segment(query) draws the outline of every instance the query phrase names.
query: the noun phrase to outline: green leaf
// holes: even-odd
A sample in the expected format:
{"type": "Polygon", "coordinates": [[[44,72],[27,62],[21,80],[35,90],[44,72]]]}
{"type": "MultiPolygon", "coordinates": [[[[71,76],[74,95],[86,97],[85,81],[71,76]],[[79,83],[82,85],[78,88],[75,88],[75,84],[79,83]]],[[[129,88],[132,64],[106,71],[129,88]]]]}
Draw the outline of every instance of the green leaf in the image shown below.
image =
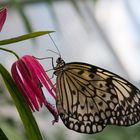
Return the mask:
{"type": "Polygon", "coordinates": [[[8,139],[0,127],[0,139],[3,140],[8,140],[8,139]]]}
{"type": "Polygon", "coordinates": [[[49,34],[55,31],[37,31],[39,32],[35,32],[27,34],[13,38],[9,39],[3,40],[0,41],[0,45],[5,45],[14,43],[22,41],[33,38],[47,34],[49,34]]]}
{"type": "Polygon", "coordinates": [[[26,103],[23,97],[15,83],[7,70],[0,64],[0,73],[3,79],[10,94],[15,104],[20,116],[23,123],[28,136],[30,140],[43,140],[42,135],[41,137],[41,133],[36,122],[30,109],[26,103]]]}

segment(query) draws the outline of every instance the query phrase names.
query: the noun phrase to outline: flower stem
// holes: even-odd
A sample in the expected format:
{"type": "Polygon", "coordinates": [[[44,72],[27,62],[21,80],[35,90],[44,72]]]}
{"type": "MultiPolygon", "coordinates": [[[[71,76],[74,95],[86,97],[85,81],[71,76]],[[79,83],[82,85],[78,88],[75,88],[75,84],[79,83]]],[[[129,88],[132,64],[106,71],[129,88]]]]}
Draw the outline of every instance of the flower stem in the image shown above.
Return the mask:
{"type": "Polygon", "coordinates": [[[19,58],[19,56],[13,51],[8,49],[2,48],[0,48],[0,50],[6,51],[13,54],[17,57],[18,60],[19,58]]]}

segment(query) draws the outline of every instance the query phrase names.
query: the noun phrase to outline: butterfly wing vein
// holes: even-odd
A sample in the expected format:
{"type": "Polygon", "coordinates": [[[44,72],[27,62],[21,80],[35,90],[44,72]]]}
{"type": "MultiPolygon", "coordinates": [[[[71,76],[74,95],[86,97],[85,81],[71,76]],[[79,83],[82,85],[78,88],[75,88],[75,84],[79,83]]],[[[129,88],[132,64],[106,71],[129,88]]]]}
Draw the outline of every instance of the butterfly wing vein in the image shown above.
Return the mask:
{"type": "Polygon", "coordinates": [[[134,86],[130,83],[119,76],[115,74],[100,68],[91,65],[79,63],[70,63],[65,65],[65,67],[59,73],[57,77],[57,108],[61,118],[65,125],[70,129],[83,133],[94,133],[102,131],[108,124],[113,124],[127,126],[134,124],[139,121],[140,117],[140,106],[139,108],[140,100],[140,91],[134,86]]]}

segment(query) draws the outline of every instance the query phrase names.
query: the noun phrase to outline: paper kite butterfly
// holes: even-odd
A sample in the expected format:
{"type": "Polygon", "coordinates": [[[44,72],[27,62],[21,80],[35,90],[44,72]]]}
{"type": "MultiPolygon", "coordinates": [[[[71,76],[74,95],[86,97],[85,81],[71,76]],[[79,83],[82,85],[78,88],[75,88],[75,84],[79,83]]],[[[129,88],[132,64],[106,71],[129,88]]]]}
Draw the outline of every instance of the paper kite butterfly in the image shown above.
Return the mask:
{"type": "Polygon", "coordinates": [[[57,60],[57,64],[54,69],[54,73],[57,77],[56,85],[57,97],[57,102],[56,104],[58,112],[63,122],[66,126],[68,128],[81,133],[93,134],[101,131],[108,125],[130,126],[136,123],[140,120],[140,90],[133,85],[129,82],[117,75],[113,73],[98,67],[89,64],[77,62],[69,63],[65,63],[60,56],[57,60]]]}

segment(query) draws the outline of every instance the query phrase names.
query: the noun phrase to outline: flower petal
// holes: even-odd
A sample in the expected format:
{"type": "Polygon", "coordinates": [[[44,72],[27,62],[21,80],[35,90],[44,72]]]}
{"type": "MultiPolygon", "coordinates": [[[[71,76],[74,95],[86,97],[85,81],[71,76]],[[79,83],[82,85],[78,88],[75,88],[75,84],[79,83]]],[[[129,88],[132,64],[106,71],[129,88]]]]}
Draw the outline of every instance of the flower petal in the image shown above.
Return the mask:
{"type": "Polygon", "coordinates": [[[6,19],[7,14],[7,10],[8,9],[4,8],[0,10],[0,31],[1,31],[3,26],[6,19]]]}
{"type": "Polygon", "coordinates": [[[37,87],[35,81],[31,81],[31,77],[29,77],[33,75],[30,75],[30,68],[29,66],[27,71],[27,68],[25,66],[25,62],[24,64],[21,58],[20,60],[18,60],[17,66],[19,70],[23,80],[24,85],[27,91],[28,97],[32,102],[34,105],[36,109],[36,110],[40,110],[39,109],[38,103],[36,99],[37,99],[36,96],[38,96],[38,99],[39,98],[43,100],[42,95],[42,94],[38,88],[37,87]],[[39,96],[37,95],[41,95],[39,96]]]}
{"type": "Polygon", "coordinates": [[[50,103],[48,101],[43,92],[42,87],[45,87],[46,89],[55,100],[56,100],[55,93],[56,93],[56,89],[43,68],[39,62],[33,57],[28,55],[27,55],[25,56],[24,56],[13,64],[11,70],[13,78],[20,89],[28,104],[33,111],[38,110],[39,112],[39,106],[43,107],[41,106],[44,104],[50,112],[51,112],[55,119],[53,122],[58,122],[58,117],[59,119],[58,113],[55,106],[54,106],[50,103]]]}
{"type": "Polygon", "coordinates": [[[56,93],[56,90],[53,84],[50,79],[47,75],[43,68],[40,64],[36,59],[32,60],[34,61],[35,64],[36,62],[35,69],[35,70],[39,69],[38,70],[42,73],[38,73],[39,72],[37,71],[36,71],[38,74],[39,76],[39,77],[43,83],[46,88],[47,88],[49,93],[56,99],[55,95],[53,94],[56,93]],[[49,87],[48,85],[49,83],[49,87]]]}
{"type": "Polygon", "coordinates": [[[33,104],[32,106],[31,102],[28,97],[27,94],[26,90],[22,81],[17,71],[16,65],[16,61],[12,66],[11,70],[12,76],[15,82],[20,89],[29,106],[30,106],[33,111],[34,111],[33,104]]]}

